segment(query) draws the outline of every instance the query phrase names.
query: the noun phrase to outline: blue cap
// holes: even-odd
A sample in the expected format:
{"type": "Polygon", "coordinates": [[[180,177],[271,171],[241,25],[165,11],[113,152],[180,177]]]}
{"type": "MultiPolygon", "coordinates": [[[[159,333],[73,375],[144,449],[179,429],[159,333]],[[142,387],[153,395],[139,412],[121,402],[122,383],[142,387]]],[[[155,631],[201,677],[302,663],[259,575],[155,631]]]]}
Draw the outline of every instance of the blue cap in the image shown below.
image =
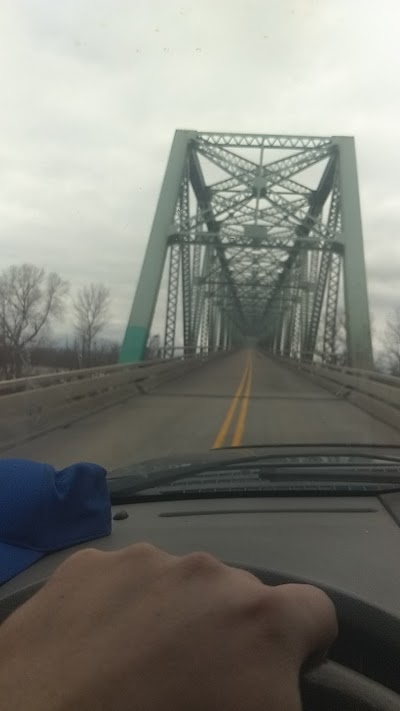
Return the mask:
{"type": "Polygon", "coordinates": [[[0,585],[18,574],[48,553],[111,534],[111,504],[106,478],[106,471],[101,466],[90,463],[78,463],[57,472],[51,465],[20,459],[2,459],[0,463],[0,585]]]}

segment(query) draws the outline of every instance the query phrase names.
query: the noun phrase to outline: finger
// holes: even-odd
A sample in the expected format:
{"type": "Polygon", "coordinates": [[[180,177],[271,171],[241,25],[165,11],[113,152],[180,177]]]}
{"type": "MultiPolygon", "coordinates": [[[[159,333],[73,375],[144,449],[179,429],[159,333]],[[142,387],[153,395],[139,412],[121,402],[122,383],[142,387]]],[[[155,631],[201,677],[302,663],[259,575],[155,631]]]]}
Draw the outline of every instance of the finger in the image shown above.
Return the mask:
{"type": "Polygon", "coordinates": [[[331,599],[320,589],[311,585],[295,584],[288,584],[274,587],[274,593],[279,601],[279,608],[291,648],[298,656],[298,662],[302,664],[311,657],[322,659],[337,636],[338,629],[336,611],[331,599]]]}

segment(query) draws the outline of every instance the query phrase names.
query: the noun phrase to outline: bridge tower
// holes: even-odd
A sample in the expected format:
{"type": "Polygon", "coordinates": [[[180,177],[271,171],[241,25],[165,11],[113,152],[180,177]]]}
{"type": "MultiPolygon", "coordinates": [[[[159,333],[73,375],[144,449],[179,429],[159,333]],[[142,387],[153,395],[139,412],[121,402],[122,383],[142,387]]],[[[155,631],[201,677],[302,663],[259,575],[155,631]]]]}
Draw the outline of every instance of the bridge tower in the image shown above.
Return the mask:
{"type": "Polygon", "coordinates": [[[168,280],[162,350],[164,357],[228,348],[245,343],[258,343],[275,354],[300,359],[336,362],[338,322],[345,335],[347,362],[354,367],[371,368],[373,364],[367,289],[354,139],[350,137],[328,137],[217,133],[178,130],[174,138],[120,355],[120,362],[140,361],[144,356],[163,277],[168,280]]]}

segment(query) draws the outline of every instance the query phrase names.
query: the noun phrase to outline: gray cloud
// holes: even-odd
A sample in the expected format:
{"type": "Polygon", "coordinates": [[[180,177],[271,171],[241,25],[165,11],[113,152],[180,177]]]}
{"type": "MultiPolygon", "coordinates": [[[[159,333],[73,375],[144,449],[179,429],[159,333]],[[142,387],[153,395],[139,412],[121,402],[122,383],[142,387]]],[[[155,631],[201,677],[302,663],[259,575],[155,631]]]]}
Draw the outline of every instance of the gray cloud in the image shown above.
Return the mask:
{"type": "Polygon", "coordinates": [[[113,293],[113,323],[110,334],[120,337],[127,319],[173,133],[176,128],[332,135],[352,134],[356,135],[371,306],[381,327],[386,314],[398,300],[396,276],[400,261],[399,232],[400,180],[397,168],[400,158],[400,96],[392,80],[399,75],[398,30],[399,8],[395,0],[381,0],[378,7],[360,0],[286,0],[226,2],[182,0],[69,0],[63,3],[52,0],[3,0],[0,9],[0,80],[2,104],[0,119],[0,234],[3,266],[28,260],[58,271],[76,287],[89,281],[104,281],[113,293]]]}

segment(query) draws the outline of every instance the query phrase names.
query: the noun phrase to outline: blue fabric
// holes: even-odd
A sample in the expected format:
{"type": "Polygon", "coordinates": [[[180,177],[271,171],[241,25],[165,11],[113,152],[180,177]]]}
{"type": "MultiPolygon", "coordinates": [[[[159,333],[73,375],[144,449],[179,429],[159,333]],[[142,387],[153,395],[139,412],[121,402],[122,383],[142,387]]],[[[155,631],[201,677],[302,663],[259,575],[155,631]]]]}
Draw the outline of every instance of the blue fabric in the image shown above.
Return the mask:
{"type": "Polygon", "coordinates": [[[106,471],[101,466],[90,463],[77,463],[57,472],[51,465],[20,459],[2,459],[0,463],[0,585],[10,579],[48,553],[111,534],[111,503],[106,478],[106,471]]]}

